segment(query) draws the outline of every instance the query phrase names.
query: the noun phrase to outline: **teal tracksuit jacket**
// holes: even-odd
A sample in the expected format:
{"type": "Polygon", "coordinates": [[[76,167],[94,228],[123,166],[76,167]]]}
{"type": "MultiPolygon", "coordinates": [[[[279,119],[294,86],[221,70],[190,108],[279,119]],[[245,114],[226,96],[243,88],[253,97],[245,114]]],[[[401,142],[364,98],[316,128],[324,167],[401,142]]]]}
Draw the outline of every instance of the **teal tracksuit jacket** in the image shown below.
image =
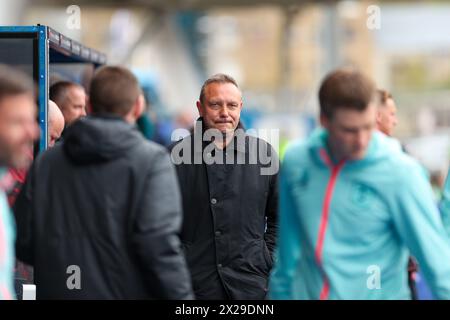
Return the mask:
{"type": "Polygon", "coordinates": [[[270,279],[269,296],[273,299],[410,299],[407,277],[407,262],[410,254],[417,258],[423,273],[435,296],[442,299],[450,299],[450,243],[437,207],[433,200],[431,187],[418,163],[400,150],[394,140],[378,132],[374,133],[364,159],[332,164],[327,149],[327,131],[320,129],[313,133],[307,141],[295,143],[288,147],[281,169],[280,180],[280,225],[275,264],[270,279]]]}

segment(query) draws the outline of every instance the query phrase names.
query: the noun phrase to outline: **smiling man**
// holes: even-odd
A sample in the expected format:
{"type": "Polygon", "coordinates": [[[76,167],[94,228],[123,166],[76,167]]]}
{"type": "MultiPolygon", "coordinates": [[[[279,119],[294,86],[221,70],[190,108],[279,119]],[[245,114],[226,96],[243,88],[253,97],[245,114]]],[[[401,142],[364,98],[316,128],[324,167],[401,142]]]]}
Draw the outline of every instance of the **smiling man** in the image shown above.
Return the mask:
{"type": "Polygon", "coordinates": [[[271,279],[271,298],[280,299],[411,299],[408,286],[406,264],[410,253],[416,257],[436,298],[450,299],[450,243],[434,202],[431,188],[418,163],[399,149],[393,149],[390,138],[376,131],[376,93],[374,83],[362,74],[354,70],[342,69],[333,72],[324,79],[319,90],[320,118],[323,129],[318,130],[306,141],[293,143],[286,152],[280,175],[280,225],[276,263],[271,279]]]}
{"type": "Polygon", "coordinates": [[[203,85],[197,105],[200,117],[192,134],[182,140],[172,147],[172,159],[176,165],[179,180],[182,193],[184,217],[181,238],[191,275],[196,299],[265,299],[267,291],[268,276],[271,269],[277,223],[276,219],[278,195],[277,186],[277,172],[263,171],[275,163],[278,170],[278,160],[275,152],[267,142],[244,134],[240,122],[240,113],[242,109],[242,96],[235,79],[221,73],[207,80],[203,85]],[[261,154],[267,155],[268,159],[262,159],[261,154]],[[198,163],[194,158],[201,158],[198,163]],[[193,146],[199,142],[200,147],[193,146]],[[186,161],[178,161],[181,157],[186,161]]]}

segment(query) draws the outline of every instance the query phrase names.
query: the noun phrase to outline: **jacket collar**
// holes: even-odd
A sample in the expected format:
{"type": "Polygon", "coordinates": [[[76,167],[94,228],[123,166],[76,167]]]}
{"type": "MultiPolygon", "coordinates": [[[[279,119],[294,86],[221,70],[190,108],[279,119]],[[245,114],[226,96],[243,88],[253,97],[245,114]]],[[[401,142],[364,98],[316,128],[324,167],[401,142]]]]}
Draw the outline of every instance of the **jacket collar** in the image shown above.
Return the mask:
{"type": "MultiPolygon", "coordinates": [[[[388,137],[377,131],[374,131],[365,156],[359,160],[347,161],[347,165],[358,166],[364,166],[372,164],[380,159],[388,157],[393,152],[402,152],[398,147],[398,143],[393,139],[388,137]]],[[[337,163],[332,162],[328,145],[328,138],[329,134],[327,130],[320,127],[312,132],[308,141],[308,145],[311,155],[315,161],[325,166],[335,166],[337,163]]]]}

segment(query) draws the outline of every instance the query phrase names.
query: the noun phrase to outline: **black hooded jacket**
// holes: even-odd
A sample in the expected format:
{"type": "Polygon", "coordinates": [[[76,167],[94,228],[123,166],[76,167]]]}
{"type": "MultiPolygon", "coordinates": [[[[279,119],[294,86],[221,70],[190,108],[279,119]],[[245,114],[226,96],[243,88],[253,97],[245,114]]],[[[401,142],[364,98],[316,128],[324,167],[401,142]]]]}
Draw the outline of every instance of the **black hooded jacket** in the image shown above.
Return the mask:
{"type": "Polygon", "coordinates": [[[38,299],[192,299],[191,285],[184,257],[181,252],[178,234],[181,226],[181,200],[175,172],[165,149],[146,140],[133,126],[114,116],[85,117],[68,128],[63,142],[39,156],[31,168],[24,188],[18,198],[14,209],[17,226],[16,252],[19,259],[34,266],[38,299]]]}

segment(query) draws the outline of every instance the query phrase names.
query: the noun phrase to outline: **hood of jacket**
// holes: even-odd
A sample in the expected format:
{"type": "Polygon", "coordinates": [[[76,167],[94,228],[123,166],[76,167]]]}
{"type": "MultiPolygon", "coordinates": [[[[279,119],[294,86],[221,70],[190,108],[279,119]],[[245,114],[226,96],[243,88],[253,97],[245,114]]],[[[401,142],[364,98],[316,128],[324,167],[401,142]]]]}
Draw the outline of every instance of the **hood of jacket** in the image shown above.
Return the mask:
{"type": "Polygon", "coordinates": [[[87,164],[111,161],[125,155],[127,151],[137,145],[143,138],[135,126],[126,122],[121,117],[110,115],[97,115],[95,116],[88,116],[79,120],[67,128],[64,136],[63,147],[64,151],[73,162],[80,164],[87,164]]]}

